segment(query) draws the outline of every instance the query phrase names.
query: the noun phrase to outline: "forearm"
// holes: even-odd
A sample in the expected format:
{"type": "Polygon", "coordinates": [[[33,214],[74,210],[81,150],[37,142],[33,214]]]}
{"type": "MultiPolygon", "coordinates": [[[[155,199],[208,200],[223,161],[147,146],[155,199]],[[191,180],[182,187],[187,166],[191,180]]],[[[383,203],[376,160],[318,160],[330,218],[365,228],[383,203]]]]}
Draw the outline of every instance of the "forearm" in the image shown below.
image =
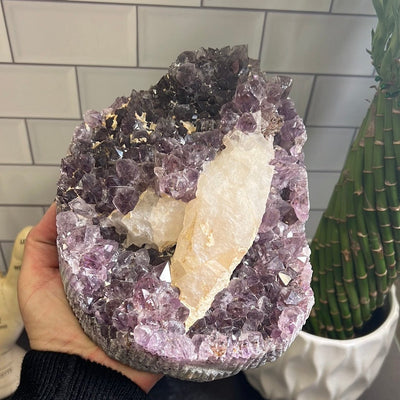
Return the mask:
{"type": "Polygon", "coordinates": [[[146,400],[146,394],[135,384],[121,374],[102,365],[85,360],[78,356],[52,352],[30,351],[25,356],[22,367],[20,384],[12,399],[17,400],[27,399],[32,400],[52,400],[56,399],[65,400],[97,400],[101,399],[108,400],[146,400]]]}

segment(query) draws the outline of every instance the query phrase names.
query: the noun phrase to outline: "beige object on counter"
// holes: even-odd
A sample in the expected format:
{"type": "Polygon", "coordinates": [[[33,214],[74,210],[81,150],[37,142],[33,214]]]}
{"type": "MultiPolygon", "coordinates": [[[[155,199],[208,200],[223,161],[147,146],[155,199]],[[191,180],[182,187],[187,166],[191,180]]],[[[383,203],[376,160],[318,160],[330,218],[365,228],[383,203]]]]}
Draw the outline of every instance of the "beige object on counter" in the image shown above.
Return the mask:
{"type": "Polygon", "coordinates": [[[5,398],[13,393],[16,389],[19,383],[20,377],[20,370],[22,361],[25,351],[15,344],[22,331],[23,327],[23,322],[20,313],[17,295],[17,284],[23,256],[25,240],[32,227],[26,227],[20,231],[15,240],[8,272],[6,276],[0,276],[0,399],[5,398]]]}

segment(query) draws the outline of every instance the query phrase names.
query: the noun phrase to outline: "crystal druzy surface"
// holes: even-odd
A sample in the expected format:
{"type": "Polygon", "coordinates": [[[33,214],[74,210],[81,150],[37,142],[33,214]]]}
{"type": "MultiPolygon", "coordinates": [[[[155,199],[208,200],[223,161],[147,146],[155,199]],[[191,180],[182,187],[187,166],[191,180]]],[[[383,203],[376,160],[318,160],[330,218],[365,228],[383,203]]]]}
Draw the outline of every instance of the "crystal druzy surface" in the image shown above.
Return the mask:
{"type": "Polygon", "coordinates": [[[268,77],[260,71],[258,62],[248,58],[246,45],[219,49],[202,49],[182,53],[159,82],[146,91],[132,91],[130,97],[121,97],[101,112],[87,111],[82,124],[75,129],[68,154],[62,161],[57,196],[57,240],[62,278],[69,302],[86,333],[112,357],[135,368],[168,374],[175,377],[202,381],[224,377],[275,359],[286,350],[308,317],[313,301],[310,285],[311,269],[304,226],[309,210],[307,176],[303,160],[302,147],[306,138],[305,128],[289,97],[291,81],[288,77],[268,77]]]}

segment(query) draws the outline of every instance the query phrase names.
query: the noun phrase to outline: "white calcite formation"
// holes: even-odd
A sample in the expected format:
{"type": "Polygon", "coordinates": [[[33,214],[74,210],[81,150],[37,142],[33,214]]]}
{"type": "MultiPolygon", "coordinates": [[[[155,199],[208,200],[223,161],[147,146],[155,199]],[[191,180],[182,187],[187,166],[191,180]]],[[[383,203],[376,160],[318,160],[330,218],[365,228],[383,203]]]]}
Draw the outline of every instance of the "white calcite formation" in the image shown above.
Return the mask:
{"type": "Polygon", "coordinates": [[[199,178],[195,199],[191,200],[186,207],[183,229],[179,235],[175,251],[171,261],[171,269],[172,284],[180,289],[180,299],[190,312],[186,324],[187,328],[206,313],[218,292],[227,287],[233,271],[243,258],[254,241],[264,214],[273,174],[273,168],[269,162],[274,158],[273,137],[265,138],[260,132],[249,134],[236,130],[223,137],[225,148],[209,163],[205,166],[199,178]]]}
{"type": "Polygon", "coordinates": [[[161,252],[175,245],[182,229],[186,206],[185,202],[173,198],[169,196],[157,196],[153,189],[148,189],[141,194],[136,207],[121,219],[121,223],[126,227],[127,235],[125,247],[133,245],[140,247],[145,244],[156,249],[161,252]]]}

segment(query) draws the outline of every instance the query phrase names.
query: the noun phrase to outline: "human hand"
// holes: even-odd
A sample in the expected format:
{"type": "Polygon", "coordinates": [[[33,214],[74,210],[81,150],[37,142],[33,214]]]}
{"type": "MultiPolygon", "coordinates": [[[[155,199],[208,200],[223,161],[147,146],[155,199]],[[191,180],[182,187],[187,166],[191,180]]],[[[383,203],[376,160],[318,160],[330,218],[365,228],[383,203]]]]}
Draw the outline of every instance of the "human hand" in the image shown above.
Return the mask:
{"type": "Polygon", "coordinates": [[[56,245],[56,208],[54,203],[38,224],[31,231],[26,240],[24,256],[18,284],[18,297],[22,316],[31,347],[34,350],[59,352],[78,355],[85,359],[96,362],[120,372],[134,382],[147,393],[162,376],[135,370],[112,359],[85,335],[70,307],[63,288],[58,263],[58,255],[56,245]]]}

